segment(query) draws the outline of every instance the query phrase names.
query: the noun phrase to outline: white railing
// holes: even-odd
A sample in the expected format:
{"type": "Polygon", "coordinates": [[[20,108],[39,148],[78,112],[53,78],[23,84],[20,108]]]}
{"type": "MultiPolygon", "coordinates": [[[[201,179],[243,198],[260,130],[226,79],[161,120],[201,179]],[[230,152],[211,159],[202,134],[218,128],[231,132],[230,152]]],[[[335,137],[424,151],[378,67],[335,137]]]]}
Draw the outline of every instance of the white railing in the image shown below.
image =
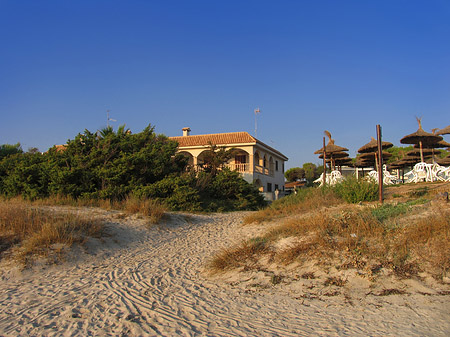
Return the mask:
{"type": "Polygon", "coordinates": [[[234,171],[243,172],[249,172],[249,164],[247,163],[233,163],[225,165],[230,169],[234,171]]]}

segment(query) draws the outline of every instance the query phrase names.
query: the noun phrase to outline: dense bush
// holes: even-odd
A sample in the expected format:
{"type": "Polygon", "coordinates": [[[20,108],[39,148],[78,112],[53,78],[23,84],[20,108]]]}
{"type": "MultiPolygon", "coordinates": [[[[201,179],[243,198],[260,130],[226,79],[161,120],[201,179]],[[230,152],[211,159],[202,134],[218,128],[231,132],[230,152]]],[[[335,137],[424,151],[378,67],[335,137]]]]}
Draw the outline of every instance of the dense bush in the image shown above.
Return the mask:
{"type": "Polygon", "coordinates": [[[12,146],[3,146],[4,157],[0,161],[0,194],[7,197],[21,196],[31,200],[52,196],[67,197],[74,199],[120,201],[130,196],[153,199],[164,204],[172,210],[199,211],[220,211],[256,209],[265,205],[264,199],[254,186],[245,182],[239,174],[223,168],[223,163],[232,153],[212,146],[214,152],[207,168],[215,168],[201,172],[186,172],[187,161],[185,157],[177,153],[177,143],[162,135],[156,135],[153,128],[149,126],[139,133],[133,134],[122,126],[115,133],[110,126],[96,133],[86,130],[62,147],[54,147],[44,154],[37,152],[23,153],[18,145],[12,146]]]}
{"type": "Polygon", "coordinates": [[[378,184],[373,182],[368,181],[354,177],[348,177],[336,185],[329,187],[335,192],[337,196],[350,203],[357,203],[363,201],[374,201],[378,199],[378,184]]]}
{"type": "Polygon", "coordinates": [[[171,175],[151,185],[140,188],[136,193],[140,197],[145,197],[159,200],[163,202],[170,208],[174,210],[197,211],[207,211],[212,212],[221,211],[244,210],[254,210],[264,206],[265,202],[264,198],[254,186],[248,183],[236,172],[231,171],[227,169],[223,169],[214,174],[207,172],[202,172],[195,174],[192,172],[179,175],[171,175]]]}

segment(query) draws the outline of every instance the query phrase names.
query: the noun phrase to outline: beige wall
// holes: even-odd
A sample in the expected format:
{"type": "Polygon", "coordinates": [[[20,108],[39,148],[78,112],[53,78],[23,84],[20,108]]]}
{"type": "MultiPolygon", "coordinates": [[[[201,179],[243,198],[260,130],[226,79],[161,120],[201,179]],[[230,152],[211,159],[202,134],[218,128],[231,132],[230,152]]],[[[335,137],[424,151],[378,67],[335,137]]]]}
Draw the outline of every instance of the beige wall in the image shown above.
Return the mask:
{"type": "MultiPolygon", "coordinates": [[[[276,185],[280,191],[284,191],[284,174],[283,170],[285,162],[283,158],[278,155],[274,152],[258,144],[242,145],[238,145],[226,147],[226,149],[234,148],[245,152],[248,164],[246,172],[242,173],[244,179],[250,183],[255,183],[256,181],[262,185],[263,192],[267,192],[269,183],[271,186],[272,194],[275,190],[276,185]],[[260,159],[259,162],[255,162],[258,155],[260,159]],[[264,167],[264,158],[266,158],[266,167],[264,167]],[[278,161],[278,168],[277,170],[276,163],[278,161]]],[[[188,147],[180,148],[179,152],[184,153],[188,153],[193,157],[189,160],[191,165],[196,165],[200,163],[202,155],[204,152],[209,150],[209,146],[198,146],[196,147],[188,147]]],[[[234,164],[234,157],[230,162],[230,164],[234,164]]]]}

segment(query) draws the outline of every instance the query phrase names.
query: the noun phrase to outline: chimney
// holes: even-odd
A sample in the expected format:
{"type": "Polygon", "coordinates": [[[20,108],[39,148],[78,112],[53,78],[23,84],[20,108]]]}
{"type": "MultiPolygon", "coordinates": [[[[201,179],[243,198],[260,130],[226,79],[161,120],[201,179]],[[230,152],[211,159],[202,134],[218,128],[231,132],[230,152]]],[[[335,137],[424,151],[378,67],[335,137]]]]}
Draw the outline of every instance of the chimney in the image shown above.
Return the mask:
{"type": "Polygon", "coordinates": [[[186,127],[182,129],[183,133],[183,136],[189,136],[190,134],[191,129],[188,127],[186,127]]]}

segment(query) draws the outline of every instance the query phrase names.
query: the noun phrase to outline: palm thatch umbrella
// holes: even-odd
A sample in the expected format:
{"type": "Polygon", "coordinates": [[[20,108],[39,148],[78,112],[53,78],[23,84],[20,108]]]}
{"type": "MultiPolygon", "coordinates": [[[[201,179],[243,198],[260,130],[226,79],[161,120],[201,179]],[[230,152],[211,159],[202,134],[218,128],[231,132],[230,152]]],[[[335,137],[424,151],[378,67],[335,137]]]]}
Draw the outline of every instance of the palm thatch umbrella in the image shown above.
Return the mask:
{"type": "MultiPolygon", "coordinates": [[[[359,159],[360,158],[363,160],[365,160],[372,163],[375,167],[377,170],[379,163],[378,153],[376,152],[366,152],[368,153],[363,153],[359,155],[359,159]]],[[[383,161],[391,157],[392,155],[391,153],[384,151],[382,153],[383,161]]]]}
{"type": "Polygon", "coordinates": [[[414,148],[406,153],[406,156],[409,157],[416,157],[421,159],[426,158],[430,158],[433,156],[433,152],[434,154],[438,154],[441,152],[438,150],[436,150],[428,148],[421,148],[423,149],[418,148],[414,148]]]}
{"type": "Polygon", "coordinates": [[[444,128],[439,130],[436,134],[437,135],[443,135],[450,134],[450,125],[444,128]]]}
{"type": "MultiPolygon", "coordinates": [[[[358,148],[358,153],[367,154],[373,154],[374,158],[375,167],[378,168],[378,161],[379,163],[378,156],[378,143],[376,139],[372,137],[371,136],[371,141],[363,146],[359,149],[358,148]]],[[[381,145],[382,149],[382,150],[387,149],[393,146],[393,144],[389,142],[382,141],[381,145]]],[[[383,152],[383,159],[385,159],[385,153],[387,153],[388,152],[383,152]]]]}
{"type": "Polygon", "coordinates": [[[327,156],[329,155],[331,159],[332,167],[334,167],[334,155],[337,153],[347,151],[349,150],[347,148],[336,145],[334,139],[331,138],[331,134],[329,131],[325,130],[324,132],[327,136],[329,139],[328,144],[320,149],[314,152],[314,154],[322,154],[322,159],[324,153],[326,157],[327,156]]]}
{"type": "Polygon", "coordinates": [[[431,133],[425,132],[422,127],[420,118],[417,118],[418,123],[419,125],[419,129],[414,133],[408,135],[402,138],[400,141],[403,144],[418,144],[419,146],[421,156],[421,160],[423,163],[423,154],[422,150],[425,143],[425,145],[436,143],[444,139],[441,136],[435,135],[431,133]]]}
{"type": "Polygon", "coordinates": [[[447,157],[437,159],[436,161],[439,165],[446,166],[450,166],[450,155],[446,156],[447,157]]]}
{"type": "Polygon", "coordinates": [[[364,177],[364,168],[370,168],[374,167],[374,162],[370,160],[366,159],[363,159],[358,156],[355,161],[354,165],[356,173],[357,178],[358,176],[359,168],[363,169],[362,170],[362,174],[364,177]]]}
{"type": "MultiPolygon", "coordinates": [[[[352,158],[351,158],[347,156],[346,157],[338,158],[334,159],[334,165],[338,166],[340,168],[345,165],[348,165],[352,163],[352,158]]],[[[325,160],[329,163],[331,163],[331,159],[329,159],[325,160]]]]}
{"type": "MultiPolygon", "coordinates": [[[[349,157],[349,154],[345,152],[337,152],[333,153],[333,159],[337,159],[342,158],[349,157]]],[[[323,159],[323,154],[320,154],[319,157],[321,159],[323,159]]],[[[327,161],[329,159],[328,157],[327,161]]]]}
{"type": "MultiPolygon", "coordinates": [[[[367,153],[376,152],[378,149],[378,143],[376,139],[372,137],[371,136],[371,141],[363,146],[359,149],[358,148],[358,153],[367,153]]],[[[392,143],[388,142],[382,141],[382,149],[384,150],[392,147],[393,145],[392,143]]]]}
{"type": "MultiPolygon", "coordinates": [[[[433,150],[439,148],[446,148],[450,147],[450,143],[446,142],[445,140],[441,140],[441,141],[434,143],[428,144],[424,144],[423,148],[431,149],[432,153],[432,162],[435,162],[435,154],[438,154],[438,151],[433,150]]],[[[414,148],[418,148],[418,144],[414,145],[414,148]]],[[[438,129],[433,129],[433,134],[437,134],[434,131],[438,129]]]]}
{"type": "Polygon", "coordinates": [[[394,169],[401,170],[401,174],[402,182],[404,182],[404,169],[407,167],[411,167],[420,161],[420,157],[405,157],[403,158],[393,162],[388,165],[389,169],[394,169]]]}
{"type": "MultiPolygon", "coordinates": [[[[425,144],[424,143],[423,148],[431,149],[442,148],[448,148],[450,147],[450,143],[446,142],[445,140],[441,140],[441,141],[435,143],[429,144],[425,144]]],[[[414,148],[419,148],[418,144],[414,145],[414,148]]]]}

